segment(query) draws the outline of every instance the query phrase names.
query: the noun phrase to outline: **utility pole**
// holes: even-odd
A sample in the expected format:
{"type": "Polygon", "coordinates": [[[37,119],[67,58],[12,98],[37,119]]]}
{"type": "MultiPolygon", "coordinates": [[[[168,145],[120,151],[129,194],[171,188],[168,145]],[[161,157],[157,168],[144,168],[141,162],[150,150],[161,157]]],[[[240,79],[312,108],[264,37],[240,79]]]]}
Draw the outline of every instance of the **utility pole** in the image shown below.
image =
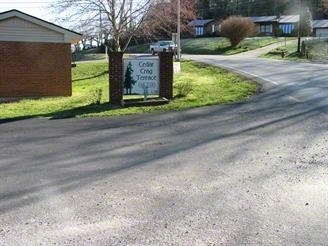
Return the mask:
{"type": "Polygon", "coordinates": [[[181,16],[181,9],[180,0],[178,0],[177,7],[177,56],[176,60],[179,61],[180,61],[181,55],[181,43],[180,39],[181,33],[181,19],[180,14],[181,16]]]}
{"type": "Polygon", "coordinates": [[[302,24],[301,26],[302,16],[302,10],[303,0],[299,0],[299,14],[298,29],[298,38],[297,49],[297,53],[300,53],[301,49],[301,32],[302,24]]]}
{"type": "Polygon", "coordinates": [[[99,8],[99,39],[98,46],[99,46],[103,43],[102,38],[103,34],[102,30],[103,32],[102,27],[102,11],[100,7],[99,8]]]}

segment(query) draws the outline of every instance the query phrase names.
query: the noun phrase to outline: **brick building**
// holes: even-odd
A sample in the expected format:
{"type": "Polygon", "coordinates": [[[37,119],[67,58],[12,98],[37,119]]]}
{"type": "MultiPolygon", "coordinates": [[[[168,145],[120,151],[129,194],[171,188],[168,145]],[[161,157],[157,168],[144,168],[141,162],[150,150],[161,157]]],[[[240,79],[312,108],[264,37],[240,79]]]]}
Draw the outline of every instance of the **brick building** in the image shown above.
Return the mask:
{"type": "Polygon", "coordinates": [[[31,97],[54,96],[70,96],[72,92],[71,69],[71,44],[76,43],[82,38],[81,34],[69,30],[48,22],[16,10],[9,11],[0,13],[0,98],[13,97],[31,97]]]}

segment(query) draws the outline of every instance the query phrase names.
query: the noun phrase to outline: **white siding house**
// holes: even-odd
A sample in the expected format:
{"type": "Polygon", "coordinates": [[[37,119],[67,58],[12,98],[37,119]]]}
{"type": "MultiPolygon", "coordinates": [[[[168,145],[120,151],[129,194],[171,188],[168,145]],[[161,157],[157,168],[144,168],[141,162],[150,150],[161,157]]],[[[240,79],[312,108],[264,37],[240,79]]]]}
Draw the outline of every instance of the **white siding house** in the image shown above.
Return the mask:
{"type": "Polygon", "coordinates": [[[81,38],[81,34],[73,32],[64,28],[32,16],[26,14],[17,10],[13,10],[1,13],[0,18],[0,41],[9,41],[30,42],[65,43],[74,43],[78,42],[81,38]]]}

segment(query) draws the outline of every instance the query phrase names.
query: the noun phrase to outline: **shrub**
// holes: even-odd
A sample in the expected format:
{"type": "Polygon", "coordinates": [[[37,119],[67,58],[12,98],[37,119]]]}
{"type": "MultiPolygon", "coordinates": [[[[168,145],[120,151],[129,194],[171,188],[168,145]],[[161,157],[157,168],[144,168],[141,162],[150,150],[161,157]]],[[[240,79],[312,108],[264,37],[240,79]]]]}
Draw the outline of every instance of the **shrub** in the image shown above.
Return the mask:
{"type": "Polygon", "coordinates": [[[274,36],[276,37],[280,37],[284,36],[283,30],[282,29],[278,27],[274,27],[274,36]]]}
{"type": "Polygon", "coordinates": [[[250,20],[248,18],[236,16],[231,16],[222,22],[221,27],[221,35],[225,37],[229,40],[232,47],[236,47],[241,41],[247,37],[254,36],[258,31],[255,24],[250,20]]]}
{"type": "Polygon", "coordinates": [[[99,105],[101,103],[102,93],[102,89],[100,88],[94,88],[90,90],[89,96],[89,100],[88,100],[91,105],[99,105]]]}
{"type": "Polygon", "coordinates": [[[176,88],[177,92],[176,96],[179,97],[185,97],[191,92],[193,88],[192,89],[192,84],[188,82],[180,82],[178,83],[177,83],[173,86],[176,88]]]}

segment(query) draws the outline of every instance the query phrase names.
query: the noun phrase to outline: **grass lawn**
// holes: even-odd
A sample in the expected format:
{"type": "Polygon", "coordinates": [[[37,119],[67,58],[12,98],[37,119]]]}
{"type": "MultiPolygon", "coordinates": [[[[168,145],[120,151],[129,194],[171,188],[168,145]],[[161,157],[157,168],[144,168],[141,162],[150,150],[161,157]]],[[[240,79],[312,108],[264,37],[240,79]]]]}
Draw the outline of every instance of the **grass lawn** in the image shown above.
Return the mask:
{"type": "Polygon", "coordinates": [[[96,116],[103,117],[118,115],[143,113],[148,112],[176,110],[215,104],[221,104],[244,100],[255,94],[258,90],[258,84],[239,76],[218,68],[202,64],[189,61],[182,62],[182,72],[174,76],[174,94],[176,97],[168,104],[157,106],[131,107],[123,108],[112,107],[108,102],[109,100],[108,64],[103,61],[100,62],[86,62],[78,63],[76,68],[72,68],[73,86],[73,93],[72,97],[61,97],[34,99],[24,99],[17,102],[5,103],[0,103],[0,120],[10,120],[37,117],[59,118],[96,116]],[[185,89],[192,90],[185,96],[176,96],[185,89]],[[98,91],[102,92],[100,104],[94,104],[97,99],[100,98],[98,91]]]}
{"type": "Polygon", "coordinates": [[[288,44],[284,46],[282,46],[269,52],[269,53],[262,55],[262,57],[277,59],[286,59],[288,60],[300,62],[317,61],[328,61],[328,44],[326,40],[309,40],[305,41],[305,43],[307,47],[307,54],[303,56],[297,53],[297,44],[298,40],[294,39],[292,42],[288,42],[288,44]],[[281,52],[285,52],[285,57],[283,58],[281,56],[281,52]]]}
{"type": "Polygon", "coordinates": [[[247,38],[242,41],[237,47],[233,48],[230,45],[229,41],[225,38],[219,37],[213,38],[201,38],[183,39],[181,44],[182,48],[182,53],[189,54],[215,54],[230,55],[252,50],[266,46],[281,41],[277,38],[271,37],[261,37],[247,38]]]}
{"type": "MultiPolygon", "coordinates": [[[[217,54],[230,55],[260,48],[280,41],[280,39],[272,37],[261,37],[247,38],[241,42],[239,46],[235,48],[231,47],[229,42],[226,38],[220,37],[202,37],[200,38],[193,38],[181,39],[182,54],[217,54]]],[[[140,45],[129,47],[127,51],[133,53],[149,53],[149,44],[144,44],[140,45]]]]}
{"type": "Polygon", "coordinates": [[[296,39],[291,42],[287,42],[289,43],[285,45],[283,45],[271,51],[266,54],[263,54],[262,57],[276,59],[286,59],[290,60],[299,61],[305,60],[302,57],[297,54],[297,39],[296,39]],[[284,52],[285,56],[284,58],[282,58],[282,57],[281,53],[284,52]]]}

